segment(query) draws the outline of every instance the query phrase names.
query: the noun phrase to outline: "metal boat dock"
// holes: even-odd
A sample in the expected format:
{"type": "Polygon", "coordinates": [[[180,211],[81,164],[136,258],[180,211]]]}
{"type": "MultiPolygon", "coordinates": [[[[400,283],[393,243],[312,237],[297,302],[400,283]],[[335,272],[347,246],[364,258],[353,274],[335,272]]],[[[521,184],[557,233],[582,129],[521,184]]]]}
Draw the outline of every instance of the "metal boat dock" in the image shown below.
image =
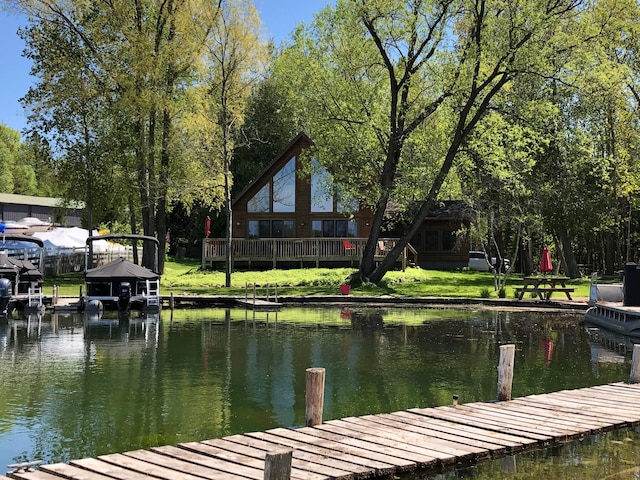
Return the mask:
{"type": "Polygon", "coordinates": [[[292,451],[291,478],[308,480],[373,478],[422,471],[512,455],[523,451],[551,446],[612,430],[640,425],[640,384],[615,383],[599,386],[523,397],[501,402],[481,402],[426,408],[414,408],[404,411],[328,421],[312,427],[292,428],[277,428],[263,432],[255,432],[215,439],[113,454],[42,466],[37,470],[8,473],[8,478],[28,480],[92,480],[153,478],[158,479],[264,479],[265,455],[287,449],[292,451]]]}

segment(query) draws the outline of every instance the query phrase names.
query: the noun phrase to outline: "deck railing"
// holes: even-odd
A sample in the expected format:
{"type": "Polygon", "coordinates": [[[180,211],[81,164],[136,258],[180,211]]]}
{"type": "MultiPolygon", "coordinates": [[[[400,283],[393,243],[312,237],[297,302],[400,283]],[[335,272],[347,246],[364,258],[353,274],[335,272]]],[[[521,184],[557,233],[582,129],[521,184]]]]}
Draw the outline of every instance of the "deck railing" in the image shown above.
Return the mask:
{"type": "MultiPolygon", "coordinates": [[[[274,269],[280,262],[299,262],[301,266],[312,262],[317,267],[327,263],[341,263],[355,266],[359,264],[367,239],[363,238],[274,238],[270,239],[232,239],[232,261],[246,263],[250,266],[254,263],[261,263],[270,262],[274,269]]],[[[203,242],[202,265],[203,269],[212,262],[225,262],[227,248],[225,239],[204,238],[203,242]]],[[[397,244],[397,239],[391,238],[385,238],[378,241],[375,257],[379,262],[397,244]]],[[[408,256],[416,257],[417,253],[414,248],[409,245],[397,259],[402,262],[403,269],[407,264],[408,256]]],[[[412,259],[417,262],[417,258],[412,259]]]]}

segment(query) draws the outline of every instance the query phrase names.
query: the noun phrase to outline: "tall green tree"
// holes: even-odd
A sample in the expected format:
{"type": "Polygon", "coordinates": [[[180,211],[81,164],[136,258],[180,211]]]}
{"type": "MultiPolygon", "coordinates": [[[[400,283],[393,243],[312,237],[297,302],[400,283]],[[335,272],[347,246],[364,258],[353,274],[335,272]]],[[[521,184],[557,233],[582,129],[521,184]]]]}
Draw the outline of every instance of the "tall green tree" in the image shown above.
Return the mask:
{"type": "Polygon", "coordinates": [[[576,15],[584,5],[579,1],[509,1],[479,0],[475,2],[456,1],[338,0],[335,8],[326,8],[316,19],[311,29],[299,33],[288,55],[288,68],[300,72],[295,88],[299,89],[313,125],[311,134],[326,153],[321,160],[333,159],[345,166],[329,165],[353,189],[367,190],[369,197],[360,199],[372,205],[374,214],[371,233],[366,244],[360,269],[361,277],[379,282],[402,250],[419,229],[428,211],[437,199],[465,140],[491,106],[495,97],[518,75],[531,70],[547,76],[549,62],[561,47],[553,38],[577,19],[576,15]],[[417,187],[424,195],[415,216],[392,252],[377,266],[374,255],[386,208],[396,191],[396,182],[405,165],[405,146],[419,128],[438,114],[448,125],[446,140],[433,154],[421,161],[433,164],[435,174],[417,187]]]}
{"type": "Polygon", "coordinates": [[[254,86],[263,76],[266,64],[267,52],[260,39],[260,21],[252,1],[248,0],[239,1],[222,1],[218,13],[210,20],[211,28],[203,42],[206,46],[201,81],[196,90],[200,92],[193,117],[198,133],[199,143],[204,156],[208,161],[207,177],[219,181],[218,188],[224,192],[224,197],[226,252],[226,287],[231,286],[232,247],[232,199],[231,194],[233,182],[232,166],[244,122],[245,106],[254,86]]]}
{"type": "MultiPolygon", "coordinates": [[[[159,3],[148,0],[97,2],[85,4],[38,0],[15,0],[15,4],[29,16],[32,27],[26,33],[36,67],[34,73],[41,81],[25,100],[40,122],[39,131],[52,135],[51,139],[70,161],[76,162],[84,180],[82,191],[88,195],[99,194],[98,185],[105,184],[108,197],[118,196],[128,213],[131,232],[144,234],[158,237],[164,254],[167,230],[166,217],[170,196],[180,189],[175,185],[188,183],[183,178],[195,170],[177,165],[184,157],[176,121],[184,111],[185,93],[197,79],[195,73],[204,52],[206,34],[212,27],[208,20],[219,6],[198,0],[171,0],[159,3]]],[[[145,263],[149,265],[151,252],[144,249],[145,263]]],[[[163,254],[159,264],[162,270],[164,259],[163,254]]]]}
{"type": "Polygon", "coordinates": [[[0,123],[0,190],[4,193],[12,193],[30,195],[38,195],[36,175],[33,167],[29,163],[25,154],[25,149],[20,137],[20,133],[0,123]]]}

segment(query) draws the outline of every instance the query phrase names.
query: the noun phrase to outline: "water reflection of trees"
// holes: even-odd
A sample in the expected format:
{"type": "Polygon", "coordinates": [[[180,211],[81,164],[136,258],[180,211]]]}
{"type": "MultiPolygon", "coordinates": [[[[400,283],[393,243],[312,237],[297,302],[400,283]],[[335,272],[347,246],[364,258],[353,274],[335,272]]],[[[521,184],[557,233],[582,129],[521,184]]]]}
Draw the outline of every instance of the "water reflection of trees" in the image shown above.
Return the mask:
{"type": "Polygon", "coordinates": [[[287,309],[272,314],[233,310],[175,312],[175,317],[143,328],[130,323],[123,334],[119,323],[113,335],[62,319],[42,324],[41,337],[14,336],[7,342],[7,326],[0,326],[0,339],[7,345],[0,350],[0,376],[4,384],[15,385],[9,396],[0,396],[0,444],[14,422],[33,425],[31,458],[40,457],[47,461],[61,461],[84,456],[225,436],[235,433],[304,424],[305,370],[310,367],[326,367],[325,419],[449,404],[455,393],[462,403],[495,399],[499,344],[516,343],[514,395],[519,396],[626,379],[625,365],[604,365],[596,377],[590,366],[589,345],[579,317],[495,312],[408,310],[352,308],[327,310],[287,309]],[[544,338],[553,340],[552,352],[544,348],[544,338]],[[28,410],[15,406],[32,405],[28,410]]]}

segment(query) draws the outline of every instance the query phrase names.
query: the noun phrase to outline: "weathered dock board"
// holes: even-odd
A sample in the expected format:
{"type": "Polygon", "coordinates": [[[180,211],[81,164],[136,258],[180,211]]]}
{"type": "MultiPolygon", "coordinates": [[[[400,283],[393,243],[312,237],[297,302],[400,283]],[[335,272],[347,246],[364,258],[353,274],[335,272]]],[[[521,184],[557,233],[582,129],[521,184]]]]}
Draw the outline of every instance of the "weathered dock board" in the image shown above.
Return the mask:
{"type": "Polygon", "coordinates": [[[316,426],[292,429],[277,428],[263,432],[254,432],[222,438],[107,455],[42,466],[36,471],[7,472],[9,478],[27,480],[185,479],[264,479],[265,454],[287,448],[292,449],[291,478],[302,480],[342,479],[347,480],[379,477],[510,455],[529,449],[544,447],[616,429],[640,425],[640,384],[615,383],[601,386],[529,396],[502,402],[481,402],[430,408],[417,408],[388,414],[368,415],[329,421],[316,426]]]}

